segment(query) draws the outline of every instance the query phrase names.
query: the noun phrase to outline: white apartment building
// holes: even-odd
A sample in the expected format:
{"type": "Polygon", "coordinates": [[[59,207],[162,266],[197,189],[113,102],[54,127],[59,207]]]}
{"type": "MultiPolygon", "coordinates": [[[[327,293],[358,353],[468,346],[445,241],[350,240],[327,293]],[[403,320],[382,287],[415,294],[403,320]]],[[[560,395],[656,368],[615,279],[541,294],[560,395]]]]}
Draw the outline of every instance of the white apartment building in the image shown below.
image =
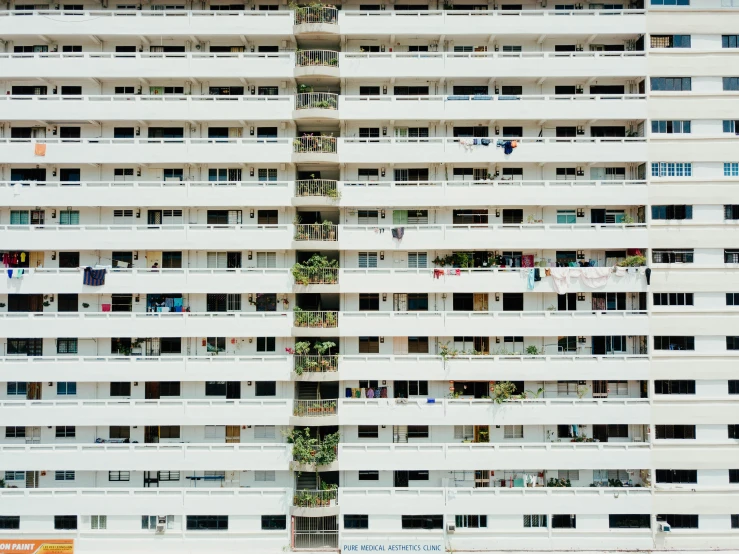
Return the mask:
{"type": "Polygon", "coordinates": [[[561,4],[538,0],[350,0],[339,5],[292,5],[280,0],[77,0],[74,4],[8,0],[0,14],[0,364],[0,552],[51,542],[55,552],[402,552],[489,550],[736,549],[739,539],[739,0],[647,0],[561,4]]]}

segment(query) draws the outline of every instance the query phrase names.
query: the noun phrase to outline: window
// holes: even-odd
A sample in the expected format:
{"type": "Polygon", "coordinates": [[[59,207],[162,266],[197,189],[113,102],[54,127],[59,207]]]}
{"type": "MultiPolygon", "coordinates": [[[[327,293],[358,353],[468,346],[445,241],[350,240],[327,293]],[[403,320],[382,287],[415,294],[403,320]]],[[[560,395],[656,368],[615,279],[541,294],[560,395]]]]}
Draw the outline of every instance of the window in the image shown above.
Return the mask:
{"type": "Polygon", "coordinates": [[[379,354],[379,337],[360,337],[358,338],[359,342],[359,354],[379,354]]]}
{"type": "Polygon", "coordinates": [[[692,162],[652,162],[651,167],[651,177],[692,177],[692,162]]]}
{"type": "Polygon", "coordinates": [[[359,298],[359,311],[379,311],[379,293],[360,293],[359,298]]]}
{"type": "Polygon", "coordinates": [[[18,530],[20,527],[20,516],[0,516],[0,530],[18,530]]]}
{"type": "MultiPolygon", "coordinates": [[[[690,77],[651,77],[651,91],[691,91],[692,80],[690,77]]],[[[725,81],[728,78],[724,78],[725,81]]],[[[728,90],[725,87],[724,90],[728,90]]]]}
{"type": "MultiPolygon", "coordinates": [[[[407,433],[408,438],[429,438],[429,427],[422,425],[409,425],[407,433]]],[[[425,478],[428,479],[428,476],[425,478]]]]}
{"type": "Polygon", "coordinates": [[[358,425],[358,438],[379,438],[378,426],[368,425],[358,425]]]}
{"type": "Polygon", "coordinates": [[[575,481],[579,480],[579,470],[558,470],[558,479],[565,480],[575,481]]]}
{"type": "Polygon", "coordinates": [[[365,470],[360,470],[358,473],[358,481],[379,481],[379,471],[365,470]]]}
{"type": "Polygon", "coordinates": [[[552,517],[552,529],[561,528],[569,528],[573,529],[576,528],[576,515],[565,515],[554,514],[552,517]]]}
{"type": "Polygon", "coordinates": [[[80,225],[79,211],[75,210],[64,210],[59,212],[59,225],[80,225]]]}
{"type": "Polygon", "coordinates": [[[78,294],[58,294],[57,299],[57,310],[60,312],[78,312],[78,294]]]}
{"type": "Polygon", "coordinates": [[[723,77],[723,91],[739,91],[739,77],[723,77]]]}
{"type": "Polygon", "coordinates": [[[656,121],[652,121],[652,133],[661,134],[687,134],[691,132],[691,122],[687,120],[664,121],[666,120],[656,121]]]}
{"type": "Polygon", "coordinates": [[[358,268],[377,268],[377,261],[378,259],[377,252],[358,252],[358,268]]]}
{"type": "Polygon", "coordinates": [[[734,529],[739,529],[739,514],[732,514],[731,517],[731,528],[734,529]]]}
{"type": "Polygon", "coordinates": [[[206,337],[206,351],[209,353],[218,353],[226,351],[226,337],[206,337]]]}
{"type": "Polygon", "coordinates": [[[724,220],[739,220],[739,205],[724,205],[724,220]]]}
{"type": "Polygon", "coordinates": [[[454,439],[468,440],[472,440],[474,437],[474,425],[454,425],[454,439]]]}
{"type": "Polygon", "coordinates": [[[358,225],[377,225],[379,220],[379,215],[377,210],[358,210],[358,225]]]}
{"type": "Polygon", "coordinates": [[[27,394],[27,382],[7,382],[6,385],[7,396],[21,396],[25,397],[27,394]]]}
{"type": "Polygon", "coordinates": [[[55,481],[75,481],[75,471],[65,470],[55,470],[55,481]]]}
{"type": "Polygon", "coordinates": [[[91,515],[91,529],[96,530],[103,530],[107,529],[107,515],[91,515]]]}
{"type": "Polygon", "coordinates": [[[487,528],[487,515],[455,515],[455,526],[458,528],[487,528]]]}
{"type": "Polygon", "coordinates": [[[276,396],[276,381],[255,381],[255,397],[276,396]]]}
{"type": "Polygon", "coordinates": [[[164,426],[159,426],[159,439],[180,439],[180,427],[173,425],[166,425],[164,426]]]}
{"type": "Polygon", "coordinates": [[[41,339],[8,338],[7,341],[8,355],[42,356],[43,351],[42,346],[43,340],[41,339]]]}
{"type": "Polygon", "coordinates": [[[686,528],[691,528],[696,529],[699,527],[698,522],[698,515],[678,514],[667,514],[665,515],[657,515],[657,521],[667,522],[671,528],[677,529],[686,528]]]}
{"type": "Polygon", "coordinates": [[[729,483],[735,484],[739,483],[739,469],[729,469],[729,483]]]}
{"type": "Polygon", "coordinates": [[[682,470],[656,469],[656,483],[683,484],[697,484],[697,470],[682,470]]]}
{"type": "Polygon", "coordinates": [[[652,220],[679,220],[692,219],[692,215],[693,210],[691,205],[664,205],[660,206],[652,206],[652,220]]]}
{"type": "MultiPolygon", "coordinates": [[[[155,530],[158,522],[158,516],[154,516],[142,515],[142,529],[155,530]]],[[[167,515],[166,518],[167,525],[167,529],[174,529],[174,515],[167,515]]]]}
{"type": "Polygon", "coordinates": [[[25,481],[25,471],[5,471],[4,475],[5,481],[25,481]]]}
{"type": "Polygon", "coordinates": [[[130,426],[110,426],[109,431],[109,439],[130,439],[130,426]]]}
{"type": "Polygon", "coordinates": [[[126,482],[130,481],[130,471],[108,471],[108,478],[109,482],[126,482]]]}
{"type": "Polygon", "coordinates": [[[78,338],[57,338],[57,354],[78,354],[78,338]]]}
{"type": "MultiPolygon", "coordinates": [[[[186,518],[186,530],[228,530],[228,515],[188,515],[186,518]]],[[[285,516],[278,516],[284,519],[285,516]]]]}
{"type": "Polygon", "coordinates": [[[695,394],[695,380],[657,380],[654,382],[655,394],[695,394]]]}
{"type": "Polygon", "coordinates": [[[609,515],[609,528],[651,528],[651,518],[650,514],[617,514],[613,515],[609,515]]]}
{"type": "Polygon", "coordinates": [[[652,259],[654,263],[693,263],[694,259],[694,254],[693,250],[666,250],[652,249],[652,259]]]}
{"type": "Polygon", "coordinates": [[[729,424],[728,427],[728,438],[733,439],[739,439],[739,424],[729,424]]]}
{"type": "Polygon", "coordinates": [[[131,382],[110,382],[110,397],[122,396],[126,397],[131,396],[131,382]]]}
{"type": "Polygon", "coordinates": [[[723,175],[727,177],[734,177],[739,176],[739,162],[725,162],[723,165],[723,175]]]}
{"type": "Polygon", "coordinates": [[[256,296],[256,312],[275,312],[277,309],[277,298],[276,293],[265,293],[267,294],[258,293],[256,296]]]}
{"type": "Polygon", "coordinates": [[[739,35],[722,35],[722,48],[739,48],[739,35]]]}
{"type": "Polygon", "coordinates": [[[254,472],[254,478],[255,482],[275,482],[276,478],[276,472],[273,470],[258,470],[254,472]]]}
{"type": "Polygon", "coordinates": [[[576,210],[557,210],[557,221],[556,219],[557,224],[572,224],[576,223],[576,210]]]}
{"type": "MultiPolygon", "coordinates": [[[[729,380],[728,383],[728,394],[732,395],[733,394],[739,394],[739,380],[729,380]]],[[[6,431],[6,435],[7,437],[7,433],[6,431]]]]}
{"type": "Polygon", "coordinates": [[[76,382],[57,382],[57,395],[65,395],[67,396],[76,395],[76,382]]]}
{"type": "Polygon", "coordinates": [[[395,398],[406,398],[410,396],[428,396],[428,381],[394,381],[394,394],[395,398]]]}
{"type": "Polygon", "coordinates": [[[275,426],[256,425],[254,428],[254,435],[255,439],[275,439],[275,426]]]}
{"type": "Polygon", "coordinates": [[[676,306],[688,305],[692,306],[694,304],[693,293],[653,293],[653,302],[655,306],[676,306]]]}
{"type": "Polygon", "coordinates": [[[257,352],[276,352],[276,337],[257,337],[257,352]]]}
{"type": "Polygon", "coordinates": [[[429,344],[428,337],[408,337],[408,354],[429,354],[429,344]]]}
{"type": "Polygon", "coordinates": [[[161,337],[160,340],[160,354],[181,354],[181,337],[161,337]]]}
{"type": "Polygon", "coordinates": [[[696,439],[696,434],[695,425],[655,425],[655,431],[656,439],[696,439]]]}
{"type": "MultiPolygon", "coordinates": [[[[286,515],[262,515],[261,518],[261,530],[285,530],[287,527],[286,515]]],[[[221,517],[227,517],[226,515],[221,517]]]]}
{"type": "Polygon", "coordinates": [[[443,515],[403,515],[401,518],[402,529],[443,529],[443,515]]]}
{"type": "Polygon", "coordinates": [[[5,429],[5,438],[25,438],[26,434],[25,426],[6,426],[5,429]]]}
{"type": "Polygon", "coordinates": [[[368,515],[344,514],[344,529],[368,529],[368,515]]]}
{"type": "Polygon", "coordinates": [[[523,526],[526,528],[547,528],[547,515],[523,515],[523,526]]]}
{"type": "Polygon", "coordinates": [[[276,182],[278,174],[276,168],[260,168],[258,171],[258,180],[261,182],[276,182]]]}
{"type": "Polygon", "coordinates": [[[694,337],[685,337],[663,336],[654,336],[654,346],[655,350],[688,350],[692,351],[695,350],[695,341],[694,337]]]}
{"type": "Polygon", "coordinates": [[[276,268],[276,252],[257,252],[257,268],[276,268]]]}
{"type": "Polygon", "coordinates": [[[76,426],[56,426],[55,431],[55,438],[76,438],[76,426]]]}
{"type": "Polygon", "coordinates": [[[726,339],[726,346],[727,350],[739,350],[739,336],[727,336],[726,339]]]}
{"type": "Polygon", "coordinates": [[[691,48],[691,35],[651,35],[651,48],[691,48]]]}
{"type": "Polygon", "coordinates": [[[690,5],[690,0],[651,0],[651,5],[654,6],[660,5],[681,6],[686,6],[690,5]]]}
{"type": "Polygon", "coordinates": [[[504,439],[523,439],[523,425],[504,425],[504,439]]]}
{"type": "Polygon", "coordinates": [[[54,529],[59,530],[77,530],[77,515],[62,515],[60,516],[54,516],[54,529]]]}

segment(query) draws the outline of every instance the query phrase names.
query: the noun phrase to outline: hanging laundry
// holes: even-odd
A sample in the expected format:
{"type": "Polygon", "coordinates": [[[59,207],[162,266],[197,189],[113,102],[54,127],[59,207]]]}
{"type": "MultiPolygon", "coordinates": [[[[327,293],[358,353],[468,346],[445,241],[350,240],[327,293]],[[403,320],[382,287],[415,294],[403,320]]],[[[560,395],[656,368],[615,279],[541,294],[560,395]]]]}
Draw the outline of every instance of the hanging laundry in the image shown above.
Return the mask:
{"type": "Polygon", "coordinates": [[[551,277],[551,269],[549,268],[545,268],[545,276],[550,277],[551,277]]]}
{"type": "Polygon", "coordinates": [[[392,237],[401,241],[404,235],[404,227],[395,227],[397,228],[392,228],[391,233],[392,233],[392,237]]]}
{"type": "Polygon", "coordinates": [[[527,273],[527,287],[530,291],[534,289],[534,271],[533,269],[529,269],[527,273]]]}
{"type": "Polygon", "coordinates": [[[24,269],[16,269],[15,272],[15,278],[20,279],[23,277],[24,273],[24,269]]]}
{"type": "Polygon", "coordinates": [[[504,146],[504,153],[505,155],[509,155],[512,153],[513,149],[512,142],[510,141],[505,141],[504,146]]]}
{"type": "Polygon", "coordinates": [[[616,266],[615,269],[615,273],[617,277],[622,277],[627,275],[627,269],[626,267],[616,266]]]}
{"type": "Polygon", "coordinates": [[[370,389],[367,389],[367,398],[374,398],[375,396],[374,390],[372,388],[368,388],[370,389]]]}
{"type": "Polygon", "coordinates": [[[37,156],[45,156],[46,152],[46,150],[47,144],[37,143],[34,146],[34,154],[37,156]]]}
{"type": "Polygon", "coordinates": [[[101,304],[102,312],[111,312],[111,304],[101,304]]]}
{"type": "Polygon", "coordinates": [[[568,290],[569,284],[569,280],[570,268],[551,268],[550,271],[553,282],[553,286],[558,294],[565,294],[568,290]]]}
{"type": "Polygon", "coordinates": [[[537,282],[541,281],[540,269],[538,268],[534,268],[534,281],[537,282]]]}
{"type": "Polygon", "coordinates": [[[84,268],[83,273],[83,285],[94,286],[101,286],[105,284],[106,269],[93,269],[89,266],[84,268]]]}
{"type": "Polygon", "coordinates": [[[380,390],[380,397],[383,398],[388,398],[388,391],[387,387],[381,387],[380,390]]]}
{"type": "Polygon", "coordinates": [[[582,269],[580,279],[584,286],[591,288],[599,288],[603,287],[608,283],[608,279],[611,271],[610,268],[602,267],[588,267],[582,269]]]}
{"type": "Polygon", "coordinates": [[[444,270],[442,269],[438,269],[438,268],[433,270],[433,278],[436,279],[440,279],[444,274],[444,270]]]}
{"type": "Polygon", "coordinates": [[[26,254],[25,252],[21,252],[20,255],[20,259],[21,263],[25,263],[26,259],[26,254]]]}
{"type": "Polygon", "coordinates": [[[8,269],[7,272],[8,278],[12,278],[13,272],[13,270],[12,269],[8,269]]]}
{"type": "Polygon", "coordinates": [[[3,255],[2,261],[4,266],[7,267],[10,265],[10,256],[6,251],[3,255]]]}
{"type": "Polygon", "coordinates": [[[491,142],[491,140],[486,138],[479,139],[482,146],[489,146],[491,142]]]}
{"type": "Polygon", "coordinates": [[[522,267],[526,268],[530,268],[534,267],[534,255],[530,254],[527,254],[522,256],[522,267]]]}
{"type": "Polygon", "coordinates": [[[646,268],[645,273],[647,285],[650,285],[651,272],[652,272],[651,268],[646,268]]]}

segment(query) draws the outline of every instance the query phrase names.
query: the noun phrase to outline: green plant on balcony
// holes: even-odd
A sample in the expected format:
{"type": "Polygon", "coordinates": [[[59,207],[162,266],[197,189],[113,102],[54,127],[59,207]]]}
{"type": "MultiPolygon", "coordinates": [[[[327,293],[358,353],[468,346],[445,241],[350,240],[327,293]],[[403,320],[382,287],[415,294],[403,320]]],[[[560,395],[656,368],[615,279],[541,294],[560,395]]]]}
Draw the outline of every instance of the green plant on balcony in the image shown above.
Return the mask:
{"type": "Polygon", "coordinates": [[[528,355],[535,356],[539,354],[539,352],[537,346],[533,345],[529,345],[526,349],[526,354],[528,355]]]}
{"type": "Polygon", "coordinates": [[[618,266],[623,267],[641,267],[646,265],[646,257],[641,255],[630,256],[625,258],[625,259],[618,263],[618,266]]]}
{"type": "Polygon", "coordinates": [[[339,264],[338,260],[328,260],[327,257],[314,254],[310,259],[303,263],[298,263],[294,264],[291,270],[293,276],[296,284],[304,285],[313,284],[335,284],[338,280],[338,272],[339,264]]]}
{"type": "Polygon", "coordinates": [[[299,84],[297,89],[299,94],[303,94],[312,93],[314,89],[311,85],[303,84],[299,84]]]}
{"type": "Polygon", "coordinates": [[[499,381],[501,382],[496,382],[493,388],[493,401],[498,404],[500,404],[512,398],[516,390],[515,386],[512,382],[508,381],[499,381]]]}
{"type": "Polygon", "coordinates": [[[544,392],[544,388],[540,387],[537,391],[526,390],[517,396],[518,399],[537,399],[544,392]]]}
{"type": "Polygon", "coordinates": [[[322,240],[332,241],[336,240],[336,227],[334,223],[328,220],[324,220],[321,225],[322,225],[322,240]]]}
{"type": "Polygon", "coordinates": [[[455,358],[459,354],[458,350],[449,346],[449,342],[445,342],[439,346],[439,353],[445,365],[449,358],[455,358]]]}
{"type": "Polygon", "coordinates": [[[320,444],[320,447],[316,455],[315,460],[316,465],[329,465],[337,459],[338,445],[340,441],[340,434],[338,431],[335,433],[329,434],[324,437],[320,444]]]}
{"type": "Polygon", "coordinates": [[[549,487],[560,487],[562,488],[567,487],[571,487],[571,483],[570,479],[550,478],[549,479],[546,486],[549,487]]]}
{"type": "Polygon", "coordinates": [[[313,464],[319,448],[319,442],[317,438],[311,437],[309,427],[302,430],[294,429],[285,433],[288,443],[292,444],[292,451],[293,461],[302,464],[313,464]]]}
{"type": "Polygon", "coordinates": [[[623,487],[623,482],[619,479],[610,479],[609,477],[608,482],[608,486],[611,487],[623,487]]]}
{"type": "Polygon", "coordinates": [[[301,341],[296,343],[294,349],[286,349],[287,352],[293,354],[297,356],[294,366],[294,370],[297,375],[301,375],[306,370],[307,362],[305,357],[310,350],[310,346],[309,342],[305,341],[301,341]]]}

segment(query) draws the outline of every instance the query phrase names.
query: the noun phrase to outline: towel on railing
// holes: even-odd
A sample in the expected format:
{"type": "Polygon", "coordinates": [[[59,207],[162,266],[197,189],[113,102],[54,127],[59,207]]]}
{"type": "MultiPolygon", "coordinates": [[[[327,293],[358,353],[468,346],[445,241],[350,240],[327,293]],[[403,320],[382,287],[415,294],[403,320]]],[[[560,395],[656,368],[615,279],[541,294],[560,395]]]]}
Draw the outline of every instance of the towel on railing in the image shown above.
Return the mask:
{"type": "Polygon", "coordinates": [[[47,145],[45,144],[36,143],[34,146],[34,154],[37,156],[45,156],[46,152],[47,145]]]}
{"type": "Polygon", "coordinates": [[[392,237],[401,241],[404,235],[404,227],[398,227],[396,228],[392,228],[391,233],[392,233],[392,237]]]}
{"type": "Polygon", "coordinates": [[[93,269],[89,266],[84,268],[83,273],[83,285],[94,286],[101,286],[105,284],[106,269],[93,269]]]}

